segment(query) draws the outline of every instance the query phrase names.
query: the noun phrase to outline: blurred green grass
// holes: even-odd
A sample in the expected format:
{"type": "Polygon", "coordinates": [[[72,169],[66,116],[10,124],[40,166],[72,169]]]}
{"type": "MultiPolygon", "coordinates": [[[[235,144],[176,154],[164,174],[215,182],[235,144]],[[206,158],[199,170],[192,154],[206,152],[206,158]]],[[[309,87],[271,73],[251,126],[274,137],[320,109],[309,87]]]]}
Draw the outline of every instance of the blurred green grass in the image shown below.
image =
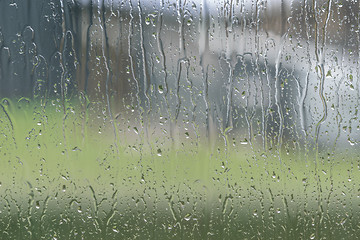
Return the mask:
{"type": "Polygon", "coordinates": [[[44,103],[21,99],[17,101],[3,99],[0,113],[1,127],[1,146],[0,229],[4,229],[0,239],[239,239],[352,239],[360,233],[359,224],[360,190],[359,157],[356,152],[326,153],[322,154],[265,152],[243,145],[233,147],[197,145],[178,147],[153,141],[147,144],[140,132],[137,137],[127,138],[127,131],[115,135],[113,121],[99,111],[91,110],[81,102],[48,101],[44,103]]]}

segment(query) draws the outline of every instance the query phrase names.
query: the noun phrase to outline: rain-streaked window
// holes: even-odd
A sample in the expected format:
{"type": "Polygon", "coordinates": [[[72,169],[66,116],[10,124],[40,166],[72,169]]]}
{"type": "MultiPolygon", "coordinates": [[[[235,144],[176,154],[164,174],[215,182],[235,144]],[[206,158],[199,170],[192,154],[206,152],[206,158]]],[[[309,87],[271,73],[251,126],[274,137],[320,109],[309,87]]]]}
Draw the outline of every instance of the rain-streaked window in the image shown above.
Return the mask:
{"type": "Polygon", "coordinates": [[[0,0],[0,239],[317,239],[357,239],[360,233],[360,150],[360,112],[359,55],[360,51],[359,6],[358,1],[318,0],[291,1],[286,0],[0,0]]]}

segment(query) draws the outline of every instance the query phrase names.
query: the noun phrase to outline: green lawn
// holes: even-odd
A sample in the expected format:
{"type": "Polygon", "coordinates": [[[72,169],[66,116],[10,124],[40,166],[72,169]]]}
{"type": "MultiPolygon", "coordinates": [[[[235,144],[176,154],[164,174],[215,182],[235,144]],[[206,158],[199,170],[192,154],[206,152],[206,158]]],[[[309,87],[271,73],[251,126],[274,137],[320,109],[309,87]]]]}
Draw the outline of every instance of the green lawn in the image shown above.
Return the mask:
{"type": "Polygon", "coordinates": [[[355,151],[328,154],[267,152],[244,145],[226,148],[220,144],[209,147],[199,141],[177,146],[158,135],[154,135],[153,141],[147,143],[145,134],[138,127],[122,129],[123,125],[114,121],[100,108],[90,108],[78,102],[66,102],[48,101],[44,104],[23,99],[16,101],[2,100],[0,112],[0,154],[1,158],[0,179],[0,239],[356,239],[360,232],[360,188],[359,157],[355,151]]]}

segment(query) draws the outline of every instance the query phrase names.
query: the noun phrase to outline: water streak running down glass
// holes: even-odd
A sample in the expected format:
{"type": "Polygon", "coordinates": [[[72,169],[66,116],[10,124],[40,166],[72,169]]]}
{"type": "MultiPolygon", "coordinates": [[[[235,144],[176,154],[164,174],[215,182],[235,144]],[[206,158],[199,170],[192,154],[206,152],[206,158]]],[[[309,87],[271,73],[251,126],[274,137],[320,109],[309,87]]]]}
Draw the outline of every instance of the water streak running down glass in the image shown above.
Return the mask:
{"type": "Polygon", "coordinates": [[[360,38],[359,27],[359,5],[356,1],[204,0],[42,0],[36,1],[2,0],[0,4],[0,227],[0,239],[298,239],[355,239],[360,233],[359,147],[360,133],[359,109],[360,104],[359,67],[360,38]]]}

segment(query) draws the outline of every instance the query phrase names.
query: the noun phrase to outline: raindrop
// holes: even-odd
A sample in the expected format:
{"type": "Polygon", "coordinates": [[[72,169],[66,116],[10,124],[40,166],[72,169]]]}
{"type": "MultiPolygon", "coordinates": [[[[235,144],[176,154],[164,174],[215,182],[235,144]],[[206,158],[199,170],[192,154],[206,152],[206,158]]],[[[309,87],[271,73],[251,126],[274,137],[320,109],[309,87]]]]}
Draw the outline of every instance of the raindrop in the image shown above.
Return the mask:
{"type": "Polygon", "coordinates": [[[192,215],[190,214],[186,214],[184,217],[185,220],[188,221],[191,219],[192,215]]]}

